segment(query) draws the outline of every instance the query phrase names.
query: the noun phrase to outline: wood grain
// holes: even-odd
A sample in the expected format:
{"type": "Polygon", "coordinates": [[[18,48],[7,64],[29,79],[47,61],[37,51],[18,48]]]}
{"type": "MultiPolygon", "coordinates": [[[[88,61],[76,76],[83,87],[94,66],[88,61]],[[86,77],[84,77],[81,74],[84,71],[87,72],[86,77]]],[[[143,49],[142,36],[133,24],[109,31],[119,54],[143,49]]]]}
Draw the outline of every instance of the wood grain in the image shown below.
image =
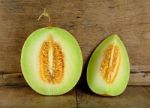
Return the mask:
{"type": "Polygon", "coordinates": [[[58,107],[65,108],[101,108],[99,107],[105,108],[109,108],[113,107],[118,108],[137,108],[138,105],[138,108],[149,108],[150,104],[149,102],[150,98],[150,87],[131,87],[133,86],[128,87],[126,91],[120,96],[116,97],[103,97],[90,92],[83,92],[82,90],[78,89],[77,90],[77,97],[75,96],[75,92],[74,90],[64,95],[60,96],[44,96],[40,95],[35,92],[31,90],[31,88],[23,86],[12,86],[6,87],[8,86],[2,86],[4,87],[0,87],[0,97],[2,97],[2,99],[0,99],[0,107],[3,108],[34,108],[60,108],[58,107]]]}
{"type": "Polygon", "coordinates": [[[1,96],[0,103],[0,107],[3,108],[76,108],[76,97],[75,90],[72,91],[64,95],[60,96],[43,96],[31,90],[31,88],[22,86],[8,86],[10,87],[4,86],[6,87],[0,87],[0,98],[1,96]]]}
{"type": "Polygon", "coordinates": [[[136,107],[141,108],[149,108],[150,104],[149,99],[150,101],[150,87],[133,87],[131,86],[127,88],[125,92],[121,95],[116,97],[104,97],[94,94],[90,92],[91,93],[86,93],[84,90],[84,92],[80,90],[77,91],[77,97],[78,95],[77,99],[78,107],[81,108],[113,108],[111,107],[116,108],[138,108],[136,107]]]}
{"type": "MultiPolygon", "coordinates": [[[[43,19],[39,22],[37,22],[37,19],[45,6],[51,15],[52,23],[55,26],[61,27],[69,31],[75,36],[79,43],[82,49],[84,61],[84,69],[83,73],[86,73],[86,67],[91,54],[98,44],[110,34],[119,34],[121,38],[125,44],[130,57],[131,67],[136,67],[133,72],[141,72],[142,69],[145,72],[149,72],[150,62],[150,29],[150,0],[144,0],[141,1],[137,0],[77,0],[68,0],[64,1],[56,0],[21,0],[0,0],[0,73],[7,74],[5,75],[12,73],[12,79],[17,79],[14,82],[18,83],[18,79],[13,73],[21,72],[20,63],[20,59],[21,49],[23,44],[25,40],[31,32],[39,28],[43,27],[48,26],[47,19],[43,19]]],[[[131,75],[131,84],[138,84],[146,85],[150,82],[149,76],[145,78],[139,83],[138,77],[142,76],[139,74],[131,75]]],[[[0,83],[5,82],[1,76],[0,83]]],[[[5,79],[6,83],[11,83],[11,80],[6,80],[5,79]]]]}
{"type": "Polygon", "coordinates": [[[150,73],[132,73],[130,76],[129,84],[127,85],[150,85],[150,73]]]}

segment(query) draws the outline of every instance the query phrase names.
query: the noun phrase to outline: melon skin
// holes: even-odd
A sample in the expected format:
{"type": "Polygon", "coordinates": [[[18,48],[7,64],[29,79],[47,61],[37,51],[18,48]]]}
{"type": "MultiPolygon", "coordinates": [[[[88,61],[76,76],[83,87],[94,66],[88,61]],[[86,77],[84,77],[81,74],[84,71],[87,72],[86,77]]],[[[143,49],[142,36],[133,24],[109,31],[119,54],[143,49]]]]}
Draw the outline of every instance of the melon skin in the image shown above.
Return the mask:
{"type": "Polygon", "coordinates": [[[89,61],[87,71],[87,82],[90,89],[95,93],[99,95],[108,96],[117,96],[124,92],[127,86],[129,80],[130,72],[130,64],[128,54],[126,49],[123,43],[120,39],[118,35],[114,34],[114,35],[109,36],[100,44],[98,46],[93,53],[89,61]],[[114,43],[119,47],[120,51],[121,59],[120,64],[117,75],[116,76],[114,81],[110,84],[107,83],[103,78],[100,73],[100,70],[99,70],[102,59],[103,59],[104,53],[108,46],[114,43]]]}
{"type": "Polygon", "coordinates": [[[82,55],[81,50],[77,41],[76,40],[70,33],[63,29],[56,27],[44,27],[46,28],[41,28],[31,33],[24,43],[21,54],[21,58],[20,63],[21,61],[21,67],[23,75],[26,81],[32,89],[40,94],[45,95],[61,95],[66,93],[72,89],[77,83],[81,75],[82,67],[83,63],[83,59],[82,55]],[[50,37],[61,46],[63,54],[64,54],[64,77],[61,83],[57,84],[51,84],[43,81],[40,76],[39,71],[40,71],[39,56],[39,52],[43,42],[50,37]]]}

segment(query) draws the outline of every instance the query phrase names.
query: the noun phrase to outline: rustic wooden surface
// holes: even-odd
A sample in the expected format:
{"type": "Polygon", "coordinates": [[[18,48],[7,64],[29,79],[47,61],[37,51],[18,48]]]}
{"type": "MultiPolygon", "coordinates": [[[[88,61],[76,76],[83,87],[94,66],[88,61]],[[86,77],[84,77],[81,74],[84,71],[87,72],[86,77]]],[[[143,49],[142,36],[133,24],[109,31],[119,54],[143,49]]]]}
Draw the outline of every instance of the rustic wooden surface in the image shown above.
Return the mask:
{"type": "Polygon", "coordinates": [[[116,97],[104,97],[96,95],[93,95],[93,93],[89,92],[88,93],[84,91],[80,90],[78,90],[77,95],[77,104],[79,108],[138,108],[136,107],[141,108],[149,108],[150,106],[150,101],[149,103],[150,97],[150,87],[135,87],[129,86],[131,87],[128,87],[126,91],[120,96],[116,97]]]}
{"type": "Polygon", "coordinates": [[[126,108],[126,107],[133,108],[137,106],[141,108],[149,108],[150,106],[148,100],[150,100],[150,32],[150,0],[37,0],[0,0],[0,107],[22,107],[20,106],[29,107],[55,107],[62,106],[70,108],[71,107],[77,107],[81,108],[88,107],[98,107],[107,108],[111,107],[126,108]],[[51,15],[52,23],[55,26],[61,27],[69,31],[75,36],[79,43],[82,49],[84,60],[84,66],[82,75],[81,79],[75,89],[65,95],[56,97],[51,97],[41,96],[32,91],[28,86],[25,81],[22,75],[20,65],[20,59],[21,49],[23,44],[25,40],[31,32],[39,28],[43,27],[48,26],[47,19],[43,19],[39,22],[36,20],[45,7],[51,15]],[[129,86],[124,94],[118,97],[113,98],[109,98],[101,97],[89,92],[89,88],[87,87],[85,78],[86,70],[87,63],[92,52],[95,48],[103,39],[109,35],[114,33],[119,34],[126,46],[129,54],[131,65],[131,74],[129,84],[129,86]]]}
{"type": "Polygon", "coordinates": [[[128,87],[126,91],[120,96],[116,97],[104,97],[96,95],[90,92],[79,90],[81,89],[76,90],[72,90],[72,91],[64,95],[60,96],[43,96],[38,94],[33,91],[28,87],[24,86],[7,86],[3,87],[0,87],[0,98],[1,96],[0,104],[1,108],[37,108],[35,107],[42,108],[115,108],[113,107],[118,108],[149,108],[150,104],[149,99],[150,101],[150,87],[131,87],[133,86],[128,87]]]}
{"type": "Polygon", "coordinates": [[[13,108],[37,108],[35,107],[42,108],[61,108],[61,106],[67,108],[76,108],[76,97],[75,90],[72,91],[64,95],[60,96],[43,96],[38,94],[33,91],[28,87],[18,86],[10,86],[6,87],[0,87],[0,96],[2,100],[0,100],[0,106],[6,108],[8,107],[13,108]]]}

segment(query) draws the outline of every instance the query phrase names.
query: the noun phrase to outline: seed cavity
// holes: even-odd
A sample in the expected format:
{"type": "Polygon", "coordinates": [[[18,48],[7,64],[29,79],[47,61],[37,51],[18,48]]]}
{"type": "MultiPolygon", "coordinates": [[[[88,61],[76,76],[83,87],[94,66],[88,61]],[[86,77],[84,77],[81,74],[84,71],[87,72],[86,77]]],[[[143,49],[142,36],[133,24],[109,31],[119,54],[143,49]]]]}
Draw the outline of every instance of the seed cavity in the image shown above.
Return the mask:
{"type": "Polygon", "coordinates": [[[40,64],[40,73],[41,79],[45,82],[52,84],[58,84],[63,80],[64,74],[64,58],[62,50],[58,43],[54,42],[52,38],[50,36],[45,42],[44,41],[40,50],[39,60],[40,64]]]}
{"type": "Polygon", "coordinates": [[[121,58],[120,51],[118,46],[114,44],[110,44],[112,45],[109,45],[107,49],[105,50],[103,59],[102,60],[100,67],[100,72],[103,78],[107,83],[111,84],[114,80],[115,79],[118,72],[118,71],[120,64],[121,58]]]}

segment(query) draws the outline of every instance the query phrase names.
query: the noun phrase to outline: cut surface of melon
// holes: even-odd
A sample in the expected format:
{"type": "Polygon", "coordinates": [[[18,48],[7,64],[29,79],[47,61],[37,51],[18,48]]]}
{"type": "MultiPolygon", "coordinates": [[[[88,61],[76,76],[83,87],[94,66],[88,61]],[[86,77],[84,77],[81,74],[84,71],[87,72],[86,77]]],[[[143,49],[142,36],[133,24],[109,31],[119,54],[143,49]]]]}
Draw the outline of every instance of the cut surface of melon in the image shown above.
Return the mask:
{"type": "Polygon", "coordinates": [[[23,46],[21,56],[21,67],[23,75],[25,79],[32,89],[43,95],[60,95],[65,93],[69,91],[75,86],[79,79],[81,75],[83,61],[82,56],[81,50],[78,43],[72,35],[68,32],[66,30],[55,27],[45,27],[47,28],[42,28],[35,31],[28,37],[23,46]]]}
{"type": "Polygon", "coordinates": [[[87,70],[87,81],[89,86],[91,90],[97,94],[111,96],[116,96],[122,93],[125,89],[128,83],[130,72],[130,65],[128,55],[125,47],[123,43],[117,35],[111,35],[102,42],[95,50],[90,58],[87,70]]]}

